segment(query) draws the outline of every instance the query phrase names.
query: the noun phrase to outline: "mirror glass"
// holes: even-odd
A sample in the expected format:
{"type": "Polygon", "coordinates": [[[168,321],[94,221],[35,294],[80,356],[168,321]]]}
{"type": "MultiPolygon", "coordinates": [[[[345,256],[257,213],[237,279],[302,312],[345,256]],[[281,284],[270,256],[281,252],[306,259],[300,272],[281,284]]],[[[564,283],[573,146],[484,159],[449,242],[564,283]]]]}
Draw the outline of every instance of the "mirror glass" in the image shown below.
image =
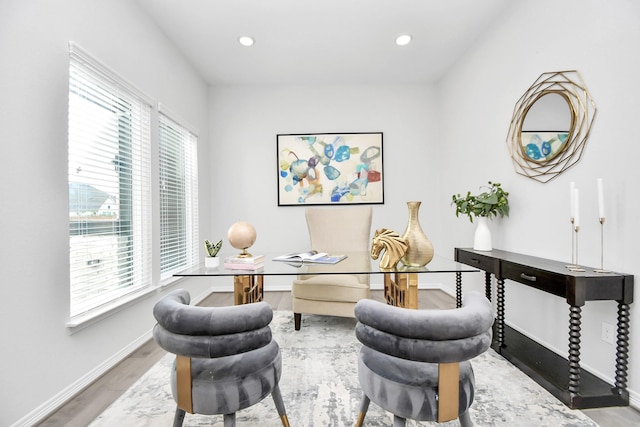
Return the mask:
{"type": "Polygon", "coordinates": [[[562,93],[550,91],[541,94],[531,105],[525,114],[520,135],[520,147],[525,158],[535,162],[546,162],[554,158],[566,148],[574,119],[569,100],[562,93]]]}

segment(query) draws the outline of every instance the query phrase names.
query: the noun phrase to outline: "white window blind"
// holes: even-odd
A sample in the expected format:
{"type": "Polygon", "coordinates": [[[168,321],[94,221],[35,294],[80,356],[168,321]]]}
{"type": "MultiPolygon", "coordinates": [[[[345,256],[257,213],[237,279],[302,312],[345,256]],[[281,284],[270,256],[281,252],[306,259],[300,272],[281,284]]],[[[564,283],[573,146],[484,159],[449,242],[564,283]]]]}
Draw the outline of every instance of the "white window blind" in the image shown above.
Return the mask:
{"type": "Polygon", "coordinates": [[[151,285],[152,277],[151,219],[150,102],[126,82],[78,47],[72,44],[70,50],[68,149],[70,267],[70,317],[79,315],[151,285]]]}
{"type": "Polygon", "coordinates": [[[161,110],[159,116],[160,202],[160,263],[161,279],[165,279],[175,272],[199,263],[198,202],[197,136],[186,127],[171,118],[161,110]]]}

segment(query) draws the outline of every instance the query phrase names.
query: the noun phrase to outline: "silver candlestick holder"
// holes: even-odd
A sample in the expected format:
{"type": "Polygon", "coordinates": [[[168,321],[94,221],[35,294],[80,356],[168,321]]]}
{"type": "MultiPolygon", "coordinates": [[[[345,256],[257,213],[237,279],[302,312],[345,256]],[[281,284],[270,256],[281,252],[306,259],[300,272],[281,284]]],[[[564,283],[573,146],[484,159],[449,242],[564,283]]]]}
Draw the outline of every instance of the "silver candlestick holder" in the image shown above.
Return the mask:
{"type": "Polygon", "coordinates": [[[604,244],[603,245],[604,237],[604,228],[605,218],[600,216],[599,220],[600,224],[600,240],[601,252],[600,261],[601,261],[600,265],[600,269],[595,269],[594,272],[599,273],[610,273],[610,271],[605,269],[604,268],[604,248],[603,250],[604,244]]]}
{"type": "Polygon", "coordinates": [[[573,268],[577,268],[576,262],[576,239],[577,233],[574,226],[575,219],[574,217],[570,217],[571,229],[571,264],[566,265],[565,267],[570,269],[573,268]]]}
{"type": "Polygon", "coordinates": [[[573,224],[573,235],[574,249],[575,259],[572,260],[573,264],[567,267],[570,271],[577,272],[583,272],[586,270],[578,265],[578,238],[580,227],[581,226],[573,224]]]}

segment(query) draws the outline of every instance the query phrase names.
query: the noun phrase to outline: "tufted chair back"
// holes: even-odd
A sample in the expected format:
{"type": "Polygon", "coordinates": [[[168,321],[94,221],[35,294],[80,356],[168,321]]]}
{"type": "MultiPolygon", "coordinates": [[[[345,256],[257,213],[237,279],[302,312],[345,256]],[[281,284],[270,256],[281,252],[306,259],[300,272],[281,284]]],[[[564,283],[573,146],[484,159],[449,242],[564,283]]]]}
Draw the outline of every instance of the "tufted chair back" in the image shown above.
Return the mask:
{"type": "Polygon", "coordinates": [[[394,415],[394,426],[404,425],[406,419],[445,422],[459,417],[462,426],[472,425],[468,412],[474,398],[475,381],[470,360],[487,350],[491,344],[493,317],[491,304],[480,292],[470,292],[465,297],[461,308],[449,310],[413,310],[391,306],[372,300],[362,300],[354,307],[357,321],[356,336],[363,345],[359,355],[359,379],[364,395],[357,426],[362,426],[370,400],[394,415]]]}
{"type": "Polygon", "coordinates": [[[235,425],[235,412],[253,405],[271,394],[274,400],[283,425],[289,426],[278,384],[281,374],[281,358],[279,346],[273,339],[269,325],[273,316],[272,308],[265,302],[237,306],[223,307],[204,307],[190,306],[190,294],[184,290],[176,290],[163,297],[154,307],[153,314],[158,322],[153,331],[154,340],[165,350],[177,355],[171,375],[172,394],[177,404],[174,426],[181,426],[186,412],[211,415],[224,414],[224,427],[235,425]]]}

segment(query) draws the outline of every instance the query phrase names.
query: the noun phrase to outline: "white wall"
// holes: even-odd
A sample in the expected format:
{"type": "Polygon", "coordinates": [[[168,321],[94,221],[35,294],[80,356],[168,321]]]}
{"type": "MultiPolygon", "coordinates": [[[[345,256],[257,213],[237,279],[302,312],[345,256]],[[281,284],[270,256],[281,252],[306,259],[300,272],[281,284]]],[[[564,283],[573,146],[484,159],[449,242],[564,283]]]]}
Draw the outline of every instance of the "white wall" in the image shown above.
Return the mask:
{"type": "MultiPolygon", "coordinates": [[[[5,0],[0,3],[0,121],[0,157],[4,161],[0,171],[0,237],[0,261],[3,295],[0,301],[1,350],[0,425],[31,424],[112,363],[134,344],[148,337],[154,323],[151,312],[153,304],[161,295],[156,294],[102,321],[72,335],[64,328],[69,315],[67,148],[68,72],[68,41],[73,40],[149,95],[161,102],[201,130],[202,181],[206,190],[208,175],[204,160],[208,157],[207,86],[132,2],[125,0],[94,1],[38,0],[5,0]]],[[[192,281],[187,285],[194,297],[206,292],[207,282],[192,281]]],[[[204,207],[210,205],[206,191],[201,198],[204,207]]],[[[210,223],[202,221],[205,233],[210,223]]]]}
{"type": "MultiPolygon", "coordinates": [[[[578,241],[579,263],[596,267],[600,266],[600,240],[597,203],[596,178],[604,178],[606,211],[604,250],[606,268],[636,276],[640,271],[634,244],[640,228],[633,214],[640,208],[637,187],[640,177],[637,160],[640,153],[632,131],[640,116],[640,87],[636,84],[640,58],[637,44],[640,39],[640,4],[632,1],[529,0],[521,2],[493,27],[493,31],[447,74],[440,87],[443,112],[444,164],[456,167],[444,171],[443,192],[450,194],[476,189],[488,180],[500,181],[510,193],[511,218],[492,222],[494,247],[569,262],[571,257],[569,182],[573,180],[580,191],[581,230],[578,241]],[[598,109],[591,135],[580,162],[552,181],[542,184],[515,173],[506,144],[507,134],[514,104],[542,72],[573,69],[581,73],[598,109]]],[[[568,307],[563,300],[507,282],[507,320],[517,327],[529,332],[563,354],[568,352],[568,307]]],[[[591,302],[584,307],[582,322],[582,363],[611,381],[614,376],[614,346],[601,341],[601,324],[605,322],[615,325],[616,304],[612,302],[591,302]]],[[[635,363],[640,346],[637,302],[631,309],[629,385],[632,401],[637,408],[640,402],[640,365],[635,363]]],[[[442,217],[442,225],[451,231],[445,244],[449,248],[472,245],[473,226],[466,220],[456,219],[452,212],[442,217]]]]}
{"type": "MultiPolygon", "coordinates": [[[[211,90],[210,105],[212,184],[211,214],[213,239],[225,238],[228,227],[237,220],[247,220],[256,226],[258,237],[252,250],[257,253],[308,249],[308,238],[302,206],[277,207],[277,186],[276,135],[290,133],[383,131],[385,194],[385,205],[373,205],[373,230],[384,226],[402,232],[408,220],[406,201],[421,200],[420,221],[437,250],[446,236],[436,225],[440,219],[440,170],[439,153],[441,149],[437,110],[434,89],[422,86],[365,86],[277,87],[216,87],[211,90]]],[[[226,251],[235,251],[227,245],[226,251]]]]}

